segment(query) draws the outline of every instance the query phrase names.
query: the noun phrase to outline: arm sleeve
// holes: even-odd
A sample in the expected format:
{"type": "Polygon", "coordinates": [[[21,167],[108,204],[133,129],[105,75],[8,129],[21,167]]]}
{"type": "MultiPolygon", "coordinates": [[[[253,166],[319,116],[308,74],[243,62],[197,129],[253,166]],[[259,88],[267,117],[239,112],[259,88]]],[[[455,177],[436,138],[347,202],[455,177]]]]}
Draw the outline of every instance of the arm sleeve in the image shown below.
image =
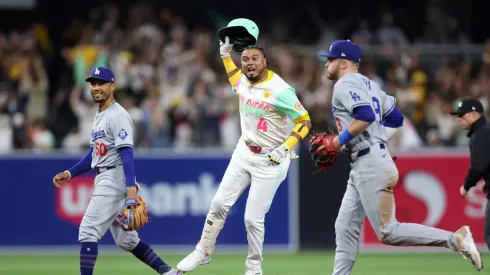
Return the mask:
{"type": "Polygon", "coordinates": [[[92,157],[93,147],[91,146],[89,152],[76,164],[72,167],[68,169],[69,173],[71,174],[71,178],[73,178],[86,172],[90,170],[91,168],[92,157]]]}
{"type": "Polygon", "coordinates": [[[404,117],[403,115],[397,107],[394,107],[390,113],[389,113],[385,116],[384,117],[383,125],[387,127],[394,128],[398,128],[402,126],[403,126],[404,117]]]}
{"type": "Polygon", "coordinates": [[[356,107],[363,106],[371,106],[371,100],[369,100],[363,88],[349,80],[345,80],[337,83],[334,87],[334,91],[333,96],[336,101],[352,114],[353,114],[356,107]]]}
{"type": "Polygon", "coordinates": [[[127,187],[131,187],[135,186],[136,183],[135,170],[134,162],[133,149],[132,147],[122,147],[121,149],[117,149],[122,159],[123,163],[123,168],[126,180],[126,185],[127,187]]]}
{"type": "Polygon", "coordinates": [[[490,135],[490,133],[487,131],[484,135],[475,137],[475,140],[471,150],[471,166],[466,176],[464,186],[467,191],[472,187],[476,185],[481,178],[486,169],[490,163],[490,147],[486,143],[487,139],[490,135]]]}
{"type": "Polygon", "coordinates": [[[375,114],[371,106],[362,105],[354,108],[353,113],[353,117],[354,119],[370,123],[372,123],[376,118],[375,114]]]}
{"type": "Polygon", "coordinates": [[[301,118],[307,117],[308,113],[303,107],[296,95],[294,88],[287,88],[280,92],[278,97],[275,102],[274,106],[280,111],[286,114],[290,119],[296,123],[300,121],[297,120],[304,120],[301,118]]]}
{"type": "Polygon", "coordinates": [[[111,119],[112,133],[114,136],[115,142],[115,146],[118,150],[123,147],[133,147],[133,124],[131,119],[128,114],[121,114],[116,116],[111,119]]]}

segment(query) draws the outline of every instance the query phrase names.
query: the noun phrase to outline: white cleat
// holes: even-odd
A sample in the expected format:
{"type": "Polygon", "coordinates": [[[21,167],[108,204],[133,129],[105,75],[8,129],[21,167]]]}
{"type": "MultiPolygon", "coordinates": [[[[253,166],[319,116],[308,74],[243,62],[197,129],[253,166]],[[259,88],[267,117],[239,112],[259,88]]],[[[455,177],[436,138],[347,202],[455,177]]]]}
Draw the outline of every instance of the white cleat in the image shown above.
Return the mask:
{"type": "Polygon", "coordinates": [[[194,270],[198,265],[202,265],[207,264],[211,261],[211,256],[207,254],[203,251],[198,249],[196,249],[185,258],[177,264],[177,269],[181,271],[186,272],[194,270]]]}
{"type": "Polygon", "coordinates": [[[172,268],[171,270],[167,272],[162,274],[163,275],[183,275],[183,272],[180,272],[179,270],[172,268]]]}
{"type": "Polygon", "coordinates": [[[262,272],[261,271],[257,271],[247,270],[245,273],[245,275],[262,275],[262,272]]]}
{"type": "Polygon", "coordinates": [[[472,234],[470,230],[469,226],[464,226],[454,233],[457,241],[458,248],[458,252],[462,255],[464,259],[470,259],[474,267],[479,271],[483,269],[483,262],[481,258],[481,254],[476,247],[472,234]]]}

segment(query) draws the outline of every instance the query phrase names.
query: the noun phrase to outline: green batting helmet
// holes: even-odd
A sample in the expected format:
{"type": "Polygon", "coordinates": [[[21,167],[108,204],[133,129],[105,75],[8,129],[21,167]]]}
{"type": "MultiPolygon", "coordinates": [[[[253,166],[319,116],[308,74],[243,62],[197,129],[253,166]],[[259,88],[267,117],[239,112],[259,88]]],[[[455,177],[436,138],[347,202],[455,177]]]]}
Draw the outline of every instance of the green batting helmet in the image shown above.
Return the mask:
{"type": "Polygon", "coordinates": [[[233,49],[237,52],[242,52],[246,47],[251,45],[255,45],[258,39],[259,33],[259,29],[257,25],[252,21],[248,19],[242,18],[232,20],[226,27],[219,29],[218,33],[220,40],[224,42],[227,35],[230,40],[230,44],[233,44],[233,49]]]}

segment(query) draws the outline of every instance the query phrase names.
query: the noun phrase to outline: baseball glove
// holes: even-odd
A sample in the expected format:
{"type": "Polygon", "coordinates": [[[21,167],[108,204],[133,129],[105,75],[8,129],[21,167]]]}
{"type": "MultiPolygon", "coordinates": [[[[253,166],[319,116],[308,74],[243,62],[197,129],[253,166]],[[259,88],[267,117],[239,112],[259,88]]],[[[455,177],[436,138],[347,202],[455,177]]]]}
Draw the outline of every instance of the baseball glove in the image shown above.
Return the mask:
{"type": "Polygon", "coordinates": [[[335,147],[333,143],[333,138],[337,135],[324,133],[315,133],[312,137],[309,142],[309,150],[311,157],[314,162],[316,167],[320,169],[316,172],[328,172],[332,168],[336,161],[340,152],[335,147]]]}
{"type": "Polygon", "coordinates": [[[126,199],[122,215],[121,222],[121,228],[126,231],[133,231],[139,229],[149,222],[147,207],[148,207],[144,200],[139,196],[134,197],[126,199]]]}

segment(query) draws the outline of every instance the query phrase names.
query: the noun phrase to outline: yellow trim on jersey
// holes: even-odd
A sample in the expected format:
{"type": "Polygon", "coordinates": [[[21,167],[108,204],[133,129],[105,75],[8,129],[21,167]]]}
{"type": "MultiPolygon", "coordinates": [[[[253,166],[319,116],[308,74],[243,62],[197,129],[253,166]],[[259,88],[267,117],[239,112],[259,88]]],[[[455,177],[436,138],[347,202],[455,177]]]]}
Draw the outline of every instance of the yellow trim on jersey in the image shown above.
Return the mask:
{"type": "Polygon", "coordinates": [[[239,69],[237,67],[230,56],[223,58],[223,61],[226,72],[228,74],[228,78],[230,83],[232,87],[236,87],[235,86],[237,82],[241,77],[242,75],[242,71],[239,69]]]}
{"type": "Polygon", "coordinates": [[[296,125],[297,124],[302,121],[310,121],[310,118],[308,113],[306,111],[304,114],[297,118],[293,121],[296,125]]]}

